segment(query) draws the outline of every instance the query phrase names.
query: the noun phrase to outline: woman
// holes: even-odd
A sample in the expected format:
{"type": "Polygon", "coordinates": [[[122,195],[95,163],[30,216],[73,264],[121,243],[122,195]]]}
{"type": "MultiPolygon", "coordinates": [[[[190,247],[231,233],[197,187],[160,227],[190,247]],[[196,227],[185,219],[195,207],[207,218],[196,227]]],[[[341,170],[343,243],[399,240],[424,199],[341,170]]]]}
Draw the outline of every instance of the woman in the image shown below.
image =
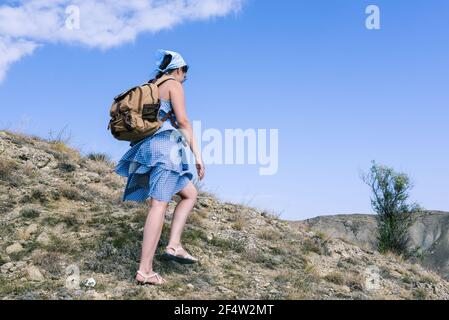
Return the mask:
{"type": "Polygon", "coordinates": [[[147,203],[151,207],[145,223],[140,265],[135,279],[138,284],[162,284],[167,281],[153,270],[153,259],[162,230],[166,209],[174,194],[178,194],[181,198],[175,209],[170,231],[169,242],[165,250],[164,257],[183,263],[194,263],[199,260],[185,251],[181,244],[181,235],[188,216],[195,204],[198,193],[192,181],[193,175],[186,160],[184,145],[188,145],[195,157],[197,174],[200,180],[204,178],[205,169],[197,147],[191,124],[186,114],[184,92],[182,83],[186,80],[188,66],[180,54],[174,51],[158,50],[159,55],[156,79],[168,74],[173,79],[166,81],[159,86],[159,93],[161,104],[159,120],[167,113],[173,110],[179,131],[168,118],[155,134],[135,143],[131,143],[131,147],[118,163],[116,169],[117,173],[128,178],[124,194],[123,201],[127,200],[147,203]]]}

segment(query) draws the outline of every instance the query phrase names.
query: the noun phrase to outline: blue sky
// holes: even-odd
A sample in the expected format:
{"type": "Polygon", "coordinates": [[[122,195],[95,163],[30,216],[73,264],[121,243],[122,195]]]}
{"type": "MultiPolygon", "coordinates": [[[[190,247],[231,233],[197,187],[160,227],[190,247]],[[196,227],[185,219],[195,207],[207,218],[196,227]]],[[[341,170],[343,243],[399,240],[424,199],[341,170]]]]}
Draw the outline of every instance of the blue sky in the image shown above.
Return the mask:
{"type": "Polygon", "coordinates": [[[187,112],[191,121],[201,121],[202,129],[213,128],[223,131],[227,128],[279,129],[279,167],[276,175],[259,176],[259,165],[206,165],[204,188],[226,201],[239,202],[281,213],[281,218],[295,220],[331,214],[372,213],[369,190],[360,179],[359,172],[368,170],[371,159],[409,174],[415,185],[411,197],[429,209],[449,211],[449,128],[447,124],[449,119],[449,2],[444,0],[422,1],[349,1],[339,0],[263,1],[244,1],[240,11],[204,19],[187,19],[167,29],[138,33],[134,40],[107,49],[66,41],[51,41],[51,34],[36,40],[43,44],[10,65],[0,86],[0,99],[2,103],[1,127],[47,137],[50,131],[57,132],[64,128],[71,136],[71,144],[84,152],[106,152],[116,161],[129,148],[127,143],[114,140],[106,129],[110,104],[116,94],[129,87],[146,81],[154,66],[154,53],[159,47],[180,52],[191,67],[185,87],[187,112]],[[380,7],[381,30],[365,29],[365,9],[370,3],[380,7]]]}

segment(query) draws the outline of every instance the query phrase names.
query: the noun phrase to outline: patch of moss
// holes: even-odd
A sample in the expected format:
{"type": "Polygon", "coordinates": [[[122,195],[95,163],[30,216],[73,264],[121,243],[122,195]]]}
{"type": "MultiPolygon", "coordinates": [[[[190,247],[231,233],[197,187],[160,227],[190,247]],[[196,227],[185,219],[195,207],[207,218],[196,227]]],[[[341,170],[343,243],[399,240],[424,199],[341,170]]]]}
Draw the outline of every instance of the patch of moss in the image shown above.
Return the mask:
{"type": "Polygon", "coordinates": [[[40,216],[40,211],[36,209],[32,208],[22,208],[19,212],[20,215],[25,218],[30,219],[36,218],[40,216]]]}
{"type": "Polygon", "coordinates": [[[226,239],[214,237],[209,243],[215,246],[226,250],[230,250],[235,252],[240,253],[244,251],[245,245],[241,240],[226,239]]]}

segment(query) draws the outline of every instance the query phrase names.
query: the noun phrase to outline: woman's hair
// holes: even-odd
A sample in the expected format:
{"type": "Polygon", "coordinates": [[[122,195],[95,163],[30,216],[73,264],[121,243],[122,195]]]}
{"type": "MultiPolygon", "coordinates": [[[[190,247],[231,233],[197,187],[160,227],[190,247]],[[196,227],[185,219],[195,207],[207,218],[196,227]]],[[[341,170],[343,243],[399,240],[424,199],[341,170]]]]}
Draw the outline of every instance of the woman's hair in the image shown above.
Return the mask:
{"type": "MultiPolygon", "coordinates": [[[[162,62],[159,68],[163,70],[170,64],[173,57],[171,54],[166,54],[164,57],[162,62]]],[[[158,79],[164,75],[164,72],[158,71],[160,72],[156,75],[155,79],[158,79]]],[[[189,66],[187,65],[182,67],[181,68],[184,73],[187,73],[189,66]]],[[[176,70],[177,69],[169,69],[165,71],[170,74],[176,70]]]]}

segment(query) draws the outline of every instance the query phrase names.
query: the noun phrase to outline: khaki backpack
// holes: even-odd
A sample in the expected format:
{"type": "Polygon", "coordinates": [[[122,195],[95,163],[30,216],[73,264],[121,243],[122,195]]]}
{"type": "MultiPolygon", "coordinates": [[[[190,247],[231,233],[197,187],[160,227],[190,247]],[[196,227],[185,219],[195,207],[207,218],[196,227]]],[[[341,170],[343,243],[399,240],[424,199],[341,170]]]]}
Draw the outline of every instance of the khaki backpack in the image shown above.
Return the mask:
{"type": "Polygon", "coordinates": [[[142,85],[134,87],[122,93],[115,97],[110,110],[110,114],[111,118],[108,127],[111,131],[112,135],[118,140],[135,142],[153,135],[162,125],[169,118],[174,127],[178,128],[174,118],[174,114],[172,110],[168,113],[159,121],[157,117],[160,109],[159,86],[167,81],[176,79],[167,75],[165,75],[158,79],[154,79],[142,85]]]}

